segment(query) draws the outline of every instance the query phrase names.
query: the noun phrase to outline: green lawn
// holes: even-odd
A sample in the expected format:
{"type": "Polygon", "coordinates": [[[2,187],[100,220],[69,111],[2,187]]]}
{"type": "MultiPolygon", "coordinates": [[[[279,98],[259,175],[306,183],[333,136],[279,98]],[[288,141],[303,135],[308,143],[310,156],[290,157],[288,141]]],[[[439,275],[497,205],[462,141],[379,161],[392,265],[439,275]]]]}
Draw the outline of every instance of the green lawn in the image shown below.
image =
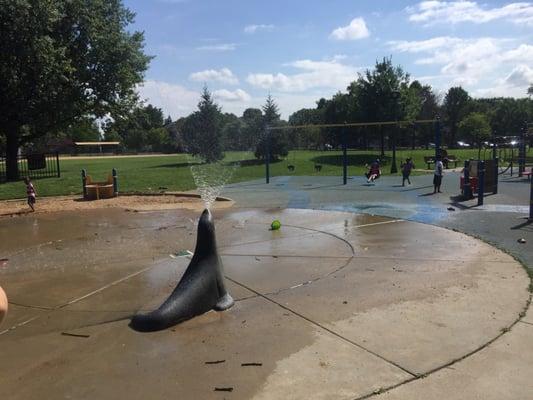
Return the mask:
{"type": "MultiPolygon", "coordinates": [[[[168,156],[77,159],[60,160],[61,178],[36,179],[34,183],[38,196],[47,196],[73,194],[81,194],[82,188],[80,171],[85,168],[95,180],[104,180],[114,167],[118,170],[120,192],[156,192],[164,190],[189,190],[195,187],[189,166],[194,162],[190,156],[182,154],[168,156]]],[[[342,151],[293,151],[283,160],[271,163],[271,176],[292,175],[342,175],[342,151]],[[315,164],[319,164],[323,167],[320,172],[315,172],[315,164]],[[295,166],[294,172],[289,172],[287,166],[290,164],[295,166]]],[[[232,182],[264,178],[265,174],[264,164],[255,159],[252,153],[244,152],[228,152],[225,161],[240,161],[240,166],[233,175],[232,182]]],[[[366,170],[364,166],[378,156],[378,151],[348,151],[349,162],[348,175],[362,175],[366,170]]],[[[21,182],[0,183],[0,200],[25,197],[25,185],[21,182]]],[[[403,150],[397,151],[398,168],[401,161],[408,157],[412,157],[417,168],[426,168],[422,157],[434,154],[434,150],[403,150]]],[[[477,150],[454,150],[449,152],[463,160],[469,158],[477,158],[477,150]]],[[[386,152],[386,156],[383,160],[383,173],[389,174],[391,152],[386,152]]],[[[485,155],[491,157],[490,150],[485,155]]]]}

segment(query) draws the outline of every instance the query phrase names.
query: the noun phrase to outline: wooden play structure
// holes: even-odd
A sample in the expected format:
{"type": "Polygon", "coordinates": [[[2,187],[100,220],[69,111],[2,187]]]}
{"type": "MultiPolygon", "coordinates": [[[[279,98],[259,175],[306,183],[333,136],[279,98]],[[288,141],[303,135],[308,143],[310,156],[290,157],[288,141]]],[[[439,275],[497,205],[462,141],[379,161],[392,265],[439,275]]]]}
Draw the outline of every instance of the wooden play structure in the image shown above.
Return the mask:
{"type": "Polygon", "coordinates": [[[114,197],[118,196],[118,184],[117,173],[115,169],[113,169],[112,174],[109,174],[107,180],[99,182],[94,181],[90,175],[87,175],[85,170],[82,170],[83,196],[87,200],[94,200],[105,199],[114,197]]]}

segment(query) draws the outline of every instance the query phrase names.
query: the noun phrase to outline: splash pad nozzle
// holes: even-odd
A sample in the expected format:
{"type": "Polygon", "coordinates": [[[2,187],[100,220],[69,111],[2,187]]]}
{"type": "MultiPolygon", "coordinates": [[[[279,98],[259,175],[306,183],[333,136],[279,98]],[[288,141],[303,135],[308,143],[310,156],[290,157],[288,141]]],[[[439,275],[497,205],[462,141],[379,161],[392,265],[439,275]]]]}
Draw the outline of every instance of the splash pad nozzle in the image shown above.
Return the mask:
{"type": "Polygon", "coordinates": [[[172,293],[158,309],[146,314],[137,314],[131,319],[130,326],[135,330],[145,332],[163,330],[211,310],[222,311],[231,307],[235,302],[225,288],[222,263],[217,250],[214,221],[210,210],[205,208],[199,220],[196,247],[190,263],[178,284],[172,293]]]}

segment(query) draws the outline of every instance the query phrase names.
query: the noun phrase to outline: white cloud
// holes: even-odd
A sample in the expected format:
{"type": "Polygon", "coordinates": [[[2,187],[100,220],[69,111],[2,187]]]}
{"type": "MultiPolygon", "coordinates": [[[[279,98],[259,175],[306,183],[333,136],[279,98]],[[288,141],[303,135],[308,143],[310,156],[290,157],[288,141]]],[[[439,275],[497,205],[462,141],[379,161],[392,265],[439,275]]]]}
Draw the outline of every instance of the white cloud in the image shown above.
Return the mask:
{"type": "Polygon", "coordinates": [[[515,67],[508,75],[500,79],[496,80],[492,86],[483,88],[479,88],[473,91],[473,94],[478,97],[525,97],[526,95],[527,89],[532,82],[533,84],[533,69],[526,65],[520,64],[515,67]]]}
{"type": "Polygon", "coordinates": [[[249,25],[244,28],[244,32],[248,34],[253,34],[257,32],[258,31],[271,31],[275,29],[275,26],[271,24],[260,24],[256,25],[249,25]]]}
{"type": "MultiPolygon", "coordinates": [[[[165,115],[170,115],[174,119],[186,116],[197,110],[197,105],[200,100],[201,93],[190,90],[180,85],[162,81],[150,80],[146,80],[143,85],[138,87],[138,91],[142,99],[146,99],[150,103],[162,109],[165,115]]],[[[243,90],[239,89],[234,91],[226,90],[215,91],[212,93],[216,101],[222,108],[223,112],[230,112],[240,116],[245,109],[250,107],[259,108],[264,105],[266,98],[266,93],[259,96],[252,96],[243,90]]],[[[282,118],[286,119],[294,112],[302,108],[312,108],[316,107],[316,101],[321,97],[328,97],[332,95],[331,91],[324,92],[316,91],[309,93],[289,93],[272,91],[271,93],[276,103],[279,107],[282,118]]]]}
{"type": "Polygon", "coordinates": [[[214,99],[219,99],[224,101],[233,102],[247,102],[251,100],[251,96],[248,93],[241,89],[236,89],[235,91],[231,91],[226,89],[220,89],[222,90],[217,90],[213,92],[214,99]]]}
{"type": "Polygon", "coordinates": [[[391,41],[387,44],[394,49],[401,52],[411,52],[413,53],[426,52],[447,47],[463,42],[463,39],[456,38],[452,37],[445,36],[443,37],[437,37],[425,40],[417,41],[391,41]]]}
{"type": "Polygon", "coordinates": [[[223,44],[218,44],[201,46],[196,48],[197,50],[206,51],[221,51],[219,52],[228,51],[232,51],[236,49],[237,45],[238,44],[232,43],[221,43],[223,44]]]}
{"type": "Polygon", "coordinates": [[[227,84],[238,84],[239,82],[236,76],[227,68],[223,68],[219,70],[213,70],[213,69],[201,71],[190,74],[189,79],[193,81],[202,82],[207,82],[212,81],[219,82],[227,84]]]}
{"type": "Polygon", "coordinates": [[[527,66],[533,59],[533,46],[525,44],[517,45],[510,40],[487,37],[472,39],[465,39],[454,37],[436,37],[431,39],[419,41],[395,41],[387,43],[393,50],[416,54],[420,54],[420,58],[414,60],[414,64],[434,65],[440,68],[440,81],[448,85],[462,85],[481,95],[482,93],[512,96],[518,95],[523,97],[527,88],[526,80],[530,78],[531,68],[527,66]]]}
{"type": "Polygon", "coordinates": [[[533,69],[526,65],[522,64],[515,67],[508,76],[504,80],[507,85],[515,87],[527,87],[531,84],[533,84],[533,69]]]}
{"type": "Polygon", "coordinates": [[[410,14],[409,20],[415,22],[421,22],[430,25],[438,23],[450,23],[454,24],[464,22],[468,22],[480,24],[498,20],[506,20],[516,24],[527,25],[533,25],[533,3],[523,2],[510,3],[501,7],[489,8],[474,1],[423,1],[412,7],[408,7],[406,11],[410,14]]]}
{"type": "Polygon", "coordinates": [[[290,75],[282,73],[273,74],[267,73],[261,73],[249,74],[246,81],[253,86],[265,89],[273,89],[285,92],[298,92],[305,91],[312,88],[331,88],[337,90],[344,90],[349,83],[357,78],[358,69],[352,66],[340,63],[337,59],[326,61],[299,60],[285,65],[303,71],[299,73],[290,75]]]}
{"type": "Polygon", "coordinates": [[[169,83],[161,81],[152,80],[148,80],[138,87],[138,91],[141,98],[146,100],[153,105],[163,109],[165,115],[170,115],[174,119],[180,117],[186,116],[196,109],[197,104],[200,99],[200,93],[187,89],[179,85],[169,83]]]}
{"type": "Polygon", "coordinates": [[[533,62],[533,45],[521,44],[520,46],[514,49],[507,51],[501,55],[504,61],[508,61],[513,62],[513,61],[529,63],[531,65],[533,62]]]}
{"type": "Polygon", "coordinates": [[[336,28],[330,35],[330,38],[337,40],[355,40],[365,38],[370,36],[370,33],[363,18],[359,17],[352,20],[348,26],[340,27],[336,28]]]}

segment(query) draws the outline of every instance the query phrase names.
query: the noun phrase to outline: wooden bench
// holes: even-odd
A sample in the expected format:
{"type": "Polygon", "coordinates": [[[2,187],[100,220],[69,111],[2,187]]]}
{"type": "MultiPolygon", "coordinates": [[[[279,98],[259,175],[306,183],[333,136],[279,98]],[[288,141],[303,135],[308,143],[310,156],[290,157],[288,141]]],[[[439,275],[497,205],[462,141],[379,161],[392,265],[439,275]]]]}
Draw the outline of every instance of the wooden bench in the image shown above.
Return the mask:
{"type": "Polygon", "coordinates": [[[449,163],[454,163],[454,168],[457,168],[457,165],[460,160],[455,156],[453,155],[449,155],[443,159],[444,165],[447,170],[449,166],[449,163]]]}
{"type": "Polygon", "coordinates": [[[424,156],[424,161],[427,165],[427,168],[428,170],[431,169],[431,164],[434,164],[435,162],[435,157],[431,156],[424,156]]]}
{"type": "MultiPolygon", "coordinates": [[[[442,161],[443,161],[444,168],[448,169],[450,163],[454,163],[454,168],[457,168],[457,164],[461,161],[453,155],[449,155],[444,157],[443,157],[442,161]]],[[[431,164],[435,164],[435,157],[433,156],[424,156],[424,161],[427,165],[427,169],[431,169],[431,164]]]]}

